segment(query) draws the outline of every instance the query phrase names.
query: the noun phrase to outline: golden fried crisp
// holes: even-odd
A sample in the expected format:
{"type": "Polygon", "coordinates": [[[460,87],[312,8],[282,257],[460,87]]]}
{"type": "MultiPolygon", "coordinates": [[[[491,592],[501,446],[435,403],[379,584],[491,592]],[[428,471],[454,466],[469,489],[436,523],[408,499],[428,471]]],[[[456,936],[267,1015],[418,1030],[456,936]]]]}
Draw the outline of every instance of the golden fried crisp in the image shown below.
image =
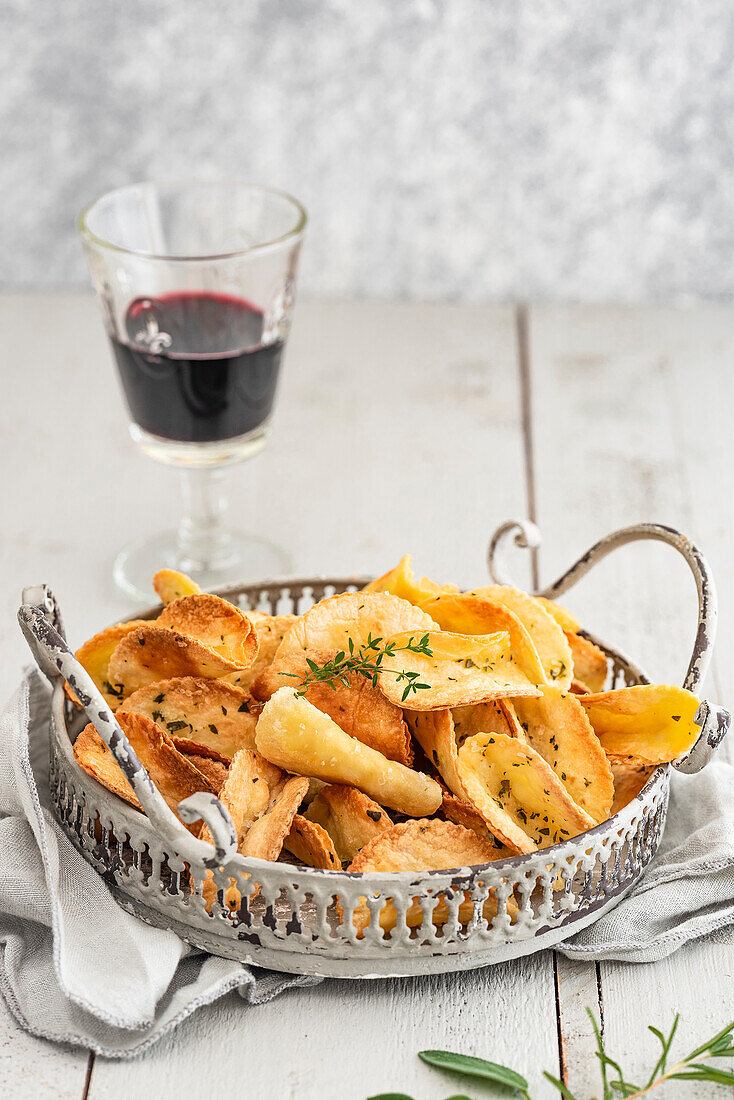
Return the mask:
{"type": "Polygon", "coordinates": [[[217,679],[205,677],[178,677],[153,682],[132,693],[120,707],[120,711],[144,713],[164,727],[170,734],[205,745],[230,758],[241,748],[254,749],[257,716],[251,699],[245,691],[217,679]]]}
{"type": "Polygon", "coordinates": [[[594,826],[595,820],[577,805],[545,760],[530,746],[503,735],[477,734],[465,740],[459,751],[460,774],[470,800],[482,814],[494,835],[509,847],[520,853],[527,853],[570,838],[594,826]]]}
{"type": "Polygon", "coordinates": [[[673,760],[687,752],[699,737],[700,729],[695,720],[700,701],[690,692],[676,686],[644,684],[595,694],[578,696],[606,753],[610,755],[633,755],[648,764],[656,764],[673,760]]]}
{"type": "Polygon", "coordinates": [[[538,695],[539,690],[518,667],[510,648],[509,635],[505,632],[484,636],[432,631],[422,635],[412,632],[394,635],[389,641],[395,648],[394,656],[381,665],[378,675],[378,683],[383,693],[390,701],[414,710],[433,710],[457,707],[505,696],[538,695]],[[420,646],[424,641],[431,655],[407,648],[420,646]],[[427,685],[416,690],[410,688],[411,683],[427,685]]]}
{"type": "Polygon", "coordinates": [[[328,870],[341,870],[341,863],[329,833],[321,825],[299,814],[296,814],[283,846],[302,863],[312,867],[328,870]]]}
{"type": "Polygon", "coordinates": [[[249,691],[254,682],[271,664],[283,638],[298,618],[294,615],[279,615],[273,616],[254,611],[246,613],[253,623],[258,644],[257,657],[247,669],[227,676],[226,680],[249,691]]]}
{"type": "Polygon", "coordinates": [[[566,634],[577,634],[581,629],[581,625],[577,619],[568,609],[552,600],[537,595],[535,598],[551,615],[566,634]]]}
{"type": "Polygon", "coordinates": [[[377,638],[383,641],[404,630],[427,631],[438,628],[433,620],[417,607],[388,593],[370,593],[346,593],[330,597],[315,605],[296,621],[284,637],[277,651],[277,658],[297,650],[347,651],[350,639],[355,650],[377,638]]]}
{"type": "Polygon", "coordinates": [[[516,713],[525,731],[528,744],[540,754],[553,770],[575,802],[598,823],[608,818],[614,795],[612,773],[604,752],[581,703],[574,694],[562,692],[558,687],[544,687],[542,696],[535,699],[518,699],[514,701],[516,713]]]}
{"type": "Polygon", "coordinates": [[[237,669],[234,664],[195,639],[158,625],[146,624],[126,634],[116,647],[110,658],[108,672],[111,681],[119,687],[120,697],[125,698],[137,690],[147,685],[171,678],[194,676],[216,678],[237,669]]]}
{"type": "Polygon", "coordinates": [[[632,758],[628,760],[623,759],[615,760],[610,760],[614,783],[614,798],[609,817],[613,816],[631,802],[640,792],[655,769],[655,767],[646,765],[632,758]]]}
{"type": "MultiPolygon", "coordinates": [[[[685,754],[699,735],[696,697],[680,688],[652,684],[603,692],[609,659],[582,632],[576,617],[556,602],[497,584],[466,591],[414,576],[409,554],[397,566],[359,591],[324,598],[300,616],[245,612],[223,598],[204,592],[187,576],[165,568],[155,575],[154,586],[164,606],[158,620],[121,623],[89,639],[76,654],[126,729],[132,724],[141,759],[171,807],[196,789],[217,792],[235,823],[239,853],[275,861],[284,848],[307,866],[328,870],[347,862],[357,870],[373,859],[376,870],[439,870],[468,862],[467,850],[480,845],[484,861],[535,851],[578,835],[632,800],[658,764],[685,754]],[[395,826],[383,807],[418,820],[395,826]],[[429,775],[413,767],[416,751],[429,775]]],[[[91,726],[78,737],[75,754],[88,773],[139,809],[139,802],[110,753],[91,726]]],[[[457,909],[462,922],[474,914],[471,901],[437,895],[430,919],[439,926],[457,909]]],[[[225,909],[239,909],[245,889],[240,875],[223,888],[225,909]]],[[[378,912],[383,932],[394,930],[399,913],[388,897],[378,912]]],[[[211,871],[200,886],[210,912],[218,893],[211,871]]],[[[365,898],[353,916],[360,937],[370,921],[365,898]]],[[[423,924],[423,909],[413,904],[403,916],[410,929],[423,924]]],[[[497,910],[491,893],[482,907],[488,921],[497,910]]],[[[513,920],[517,905],[510,898],[506,909],[513,920]]],[[[251,881],[246,889],[256,896],[261,886],[251,881]]],[[[73,682],[64,689],[74,702],[73,682]]]]}
{"type": "Polygon", "coordinates": [[[565,690],[569,689],[572,677],[572,657],[567,639],[555,618],[539,600],[516,588],[502,585],[492,585],[476,589],[473,593],[506,605],[517,616],[526,628],[532,639],[541,661],[548,682],[553,683],[565,690]]]}
{"type": "Polygon", "coordinates": [[[383,808],[358,789],[343,785],[333,784],[324,787],[311,802],[304,816],[324,829],[330,838],[341,862],[350,862],[366,844],[382,832],[391,827],[392,821],[383,808]]]}
{"type": "MultiPolygon", "coordinates": [[[[370,680],[356,673],[348,673],[334,681],[334,687],[325,682],[314,682],[308,686],[305,697],[311,704],[331,717],[344,732],[386,756],[408,766],[413,762],[411,739],[401,708],[387,700],[378,687],[373,686],[370,680]]],[[[259,700],[267,701],[280,687],[290,686],[300,689],[303,678],[310,672],[306,661],[310,659],[321,665],[335,654],[312,651],[284,654],[261,674],[252,686],[253,695],[259,700]]]]}
{"type": "Polygon", "coordinates": [[[201,593],[176,599],[166,606],[157,621],[158,625],[195,639],[233,664],[235,669],[245,669],[252,665],[258,653],[258,641],[254,625],[248,617],[234,605],[220,597],[207,593],[201,593]]]}
{"type": "Polygon", "coordinates": [[[74,745],[74,756],[82,769],[113,793],[119,796],[137,809],[142,810],[140,802],[109,749],[92,724],[88,724],[79,734],[74,745]]]}
{"type": "Polygon", "coordinates": [[[307,778],[293,777],[288,779],[272,801],[266,813],[257,819],[246,834],[239,848],[240,852],[243,856],[275,861],[280,854],[285,839],[290,832],[295,815],[308,790],[309,782],[307,778]]]}
{"type": "Polygon", "coordinates": [[[183,743],[177,739],[176,744],[177,749],[205,776],[215,793],[218,794],[227,778],[228,772],[228,765],[222,760],[217,759],[208,754],[194,752],[190,749],[194,742],[183,743]]]}
{"type": "Polygon", "coordinates": [[[493,847],[495,851],[495,859],[516,854],[505,846],[494,836],[480,812],[469,802],[461,799],[451,793],[444,793],[441,810],[446,820],[453,822],[471,830],[493,847]]]}
{"type": "Polygon", "coordinates": [[[452,584],[442,585],[435,584],[425,576],[416,582],[412,568],[412,555],[405,555],[395,567],[387,573],[368,584],[362,591],[367,592],[387,592],[405,600],[420,607],[428,600],[440,594],[459,593],[458,587],[452,584]]]}
{"type": "MultiPolygon", "coordinates": [[[[247,749],[240,749],[233,758],[226,781],[219,793],[220,800],[230,814],[237,836],[238,850],[247,833],[257,819],[268,810],[272,793],[278,786],[282,777],[281,770],[257,753],[247,749]]],[[[201,839],[212,842],[211,834],[206,826],[202,826],[200,833],[201,839]]]]}
{"type": "MultiPolygon", "coordinates": [[[[135,714],[120,714],[118,720],[139,760],[173,812],[177,813],[178,803],[192,794],[201,791],[216,792],[210,782],[188,758],[178,751],[168,735],[147,716],[135,714]]],[[[140,810],[140,804],[129,783],[94,727],[90,724],[80,733],[74,746],[74,755],[81,767],[106,787],[140,810]]]]}
{"type": "Polygon", "coordinates": [[[411,732],[423,750],[426,757],[435,767],[450,790],[461,798],[467,797],[459,773],[456,741],[452,712],[448,709],[432,711],[416,711],[406,710],[405,715],[411,732]]]}
{"type": "MultiPolygon", "coordinates": [[[[219,799],[230,815],[236,834],[238,852],[242,852],[247,836],[254,825],[271,807],[283,787],[283,777],[281,771],[258,753],[247,749],[240,749],[233,758],[226,781],[219,792],[219,799]]],[[[207,872],[202,885],[202,894],[209,912],[217,896],[217,888],[211,872],[207,872]]],[[[241,896],[234,879],[230,879],[224,893],[224,905],[231,910],[239,909],[241,896]]],[[[201,839],[212,843],[212,836],[207,826],[202,823],[199,834],[201,839]]]]}
{"type": "Polygon", "coordinates": [[[506,632],[509,637],[510,649],[517,664],[533,684],[543,684],[547,682],[543,666],[530,634],[518,617],[511,609],[500,602],[472,593],[439,594],[422,605],[425,611],[438,623],[442,630],[465,635],[489,635],[499,632],[506,632]]]}
{"type": "MultiPolygon", "coordinates": [[[[110,680],[109,667],[110,658],[121,641],[125,636],[138,628],[149,625],[146,620],[133,620],[119,623],[95,635],[81,646],[75,653],[76,658],[89,674],[111,709],[115,710],[122,698],[122,685],[110,680]]],[[[79,707],[79,701],[69,684],[65,683],[64,690],[69,700],[79,707]]]]}
{"type": "Polygon", "coordinates": [[[294,688],[280,688],[265,705],[258,721],[256,732],[256,744],[258,751],[284,769],[301,775],[358,787],[381,804],[414,817],[433,813],[441,803],[440,787],[432,779],[391,760],[348,735],[325,714],[297,695],[294,688]]]}
{"type": "Polygon", "coordinates": [[[198,594],[202,591],[198,584],[185,574],[171,569],[162,569],[156,573],[153,579],[153,588],[164,606],[182,597],[198,594]]]}
{"type": "Polygon", "coordinates": [[[370,841],[355,857],[348,870],[358,872],[384,872],[438,870],[489,863],[498,857],[496,848],[473,831],[457,824],[433,818],[415,820],[392,826],[370,841]]]}
{"type": "Polygon", "coordinates": [[[483,702],[466,707],[452,708],[452,714],[456,739],[459,744],[467,737],[479,732],[498,733],[519,738],[523,743],[526,739],[525,732],[519,722],[512,702],[508,698],[483,702]]]}
{"type": "Polygon", "coordinates": [[[580,634],[566,631],[565,634],[572,654],[574,679],[579,680],[590,693],[597,693],[603,691],[606,682],[608,666],[607,657],[600,648],[580,634]]]}

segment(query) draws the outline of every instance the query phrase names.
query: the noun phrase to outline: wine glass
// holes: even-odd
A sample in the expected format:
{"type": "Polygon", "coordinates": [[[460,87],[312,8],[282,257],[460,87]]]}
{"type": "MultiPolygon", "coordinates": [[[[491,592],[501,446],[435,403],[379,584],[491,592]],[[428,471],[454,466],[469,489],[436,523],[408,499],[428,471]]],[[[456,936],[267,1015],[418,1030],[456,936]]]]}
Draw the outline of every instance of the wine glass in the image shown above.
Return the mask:
{"type": "Polygon", "coordinates": [[[160,533],[124,548],[114,563],[113,576],[120,590],[136,599],[149,596],[152,574],[165,566],[191,575],[204,589],[285,572],[292,566],[286,553],[265,538],[232,530],[227,521],[226,467],[257,454],[265,445],[293,309],[297,264],[307,219],[305,209],[290,195],[267,187],[236,181],[173,181],[136,184],[115,189],[84,208],[78,220],[79,229],[129,412],[131,436],[147,455],[180,469],[183,507],[178,531],[160,533]]]}

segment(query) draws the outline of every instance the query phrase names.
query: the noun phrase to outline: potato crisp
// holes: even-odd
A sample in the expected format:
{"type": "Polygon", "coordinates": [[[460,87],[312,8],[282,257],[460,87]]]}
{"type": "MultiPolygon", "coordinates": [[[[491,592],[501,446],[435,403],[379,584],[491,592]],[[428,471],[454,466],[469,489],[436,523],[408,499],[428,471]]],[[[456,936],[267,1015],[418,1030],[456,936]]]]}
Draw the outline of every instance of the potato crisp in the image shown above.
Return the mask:
{"type": "MultiPolygon", "coordinates": [[[[573,613],[553,602],[501,584],[460,591],[457,585],[414,577],[410,555],[365,588],[327,597],[295,616],[246,612],[220,596],[204,592],[186,575],[164,568],[153,578],[162,606],[156,619],[115,624],[85,642],[76,654],[115,714],[149,776],[171,809],[197,790],[216,794],[235,826],[238,854],[251,859],[292,861],[318,872],[417,873],[485,864],[567,842],[624,809],[638,794],[656,767],[686,754],[699,735],[697,698],[678,686],[643,685],[607,690],[607,653],[585,635],[573,613]]],[[[97,730],[90,724],[79,734],[73,750],[78,764],[99,784],[140,812],[141,804],[97,730]]],[[[243,872],[227,868],[190,882],[210,912],[230,914],[243,906],[242,894],[260,890],[243,872]]],[[[399,917],[389,897],[379,910],[379,926],[388,933],[399,917]]],[[[430,918],[436,926],[448,919],[449,901],[437,893],[430,918]]],[[[364,898],[353,917],[359,937],[369,928],[370,911],[364,898]]],[[[424,910],[413,904],[404,916],[409,928],[421,923],[424,910]]],[[[473,912],[468,896],[451,902],[460,915],[473,912]]],[[[497,909],[492,893],[483,904],[487,920],[497,909]]],[[[198,823],[190,829],[210,842],[207,827],[198,823]]],[[[518,906],[509,897],[506,912],[515,920],[518,906]]]]}

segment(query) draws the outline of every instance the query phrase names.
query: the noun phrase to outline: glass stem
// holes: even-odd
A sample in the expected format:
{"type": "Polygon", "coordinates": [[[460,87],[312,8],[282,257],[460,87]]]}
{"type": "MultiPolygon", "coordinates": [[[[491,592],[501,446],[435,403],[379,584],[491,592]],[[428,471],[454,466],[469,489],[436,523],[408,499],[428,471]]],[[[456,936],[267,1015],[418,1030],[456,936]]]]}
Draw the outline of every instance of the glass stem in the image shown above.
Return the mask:
{"type": "Polygon", "coordinates": [[[185,573],[199,573],[228,566],[232,557],[233,547],[231,534],[225,522],[228,509],[227,486],[228,469],[221,467],[210,468],[186,468],[181,471],[182,516],[177,535],[178,567],[185,573]]]}

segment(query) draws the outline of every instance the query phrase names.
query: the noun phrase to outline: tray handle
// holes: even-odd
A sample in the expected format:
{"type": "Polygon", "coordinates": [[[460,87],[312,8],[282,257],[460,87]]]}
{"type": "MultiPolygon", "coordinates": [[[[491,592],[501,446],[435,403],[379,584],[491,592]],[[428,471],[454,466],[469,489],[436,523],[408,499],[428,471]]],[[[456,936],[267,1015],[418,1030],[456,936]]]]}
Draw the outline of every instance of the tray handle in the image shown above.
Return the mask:
{"type": "Polygon", "coordinates": [[[63,635],[56,601],[47,585],[24,589],[23,603],[17,615],[24,635],[39,668],[54,686],[62,678],[71,685],[88,718],[109,748],[135,792],[146,814],[164,842],[169,841],[173,849],[185,859],[197,861],[212,869],[227,864],[237,852],[237,836],[228,811],[214,794],[200,792],[185,798],[177,807],[182,819],[190,824],[202,818],[211,832],[213,845],[194,837],[181,823],[166,803],[141,763],[122,729],[89,675],[71,651],[63,635]]]}
{"type": "MultiPolygon", "coordinates": [[[[612,551],[631,542],[648,539],[664,542],[678,551],[687,563],[695,580],[698,599],[698,623],[692,654],[684,680],[683,687],[695,694],[705,677],[712,657],[717,627],[717,600],[715,584],[709,565],[698,547],[677,530],[661,524],[643,523],[620,529],[599,540],[552,584],[533,593],[553,600],[566,592],[612,551]]],[[[673,766],[683,772],[692,773],[701,770],[708,762],[728,731],[730,720],[729,711],[703,699],[696,715],[696,722],[702,726],[699,738],[686,754],[673,762],[673,766]]],[[[511,536],[517,547],[535,550],[541,546],[542,538],[539,528],[530,521],[507,521],[494,532],[488,550],[488,568],[493,581],[499,584],[512,584],[505,562],[504,549],[511,536]]]]}

